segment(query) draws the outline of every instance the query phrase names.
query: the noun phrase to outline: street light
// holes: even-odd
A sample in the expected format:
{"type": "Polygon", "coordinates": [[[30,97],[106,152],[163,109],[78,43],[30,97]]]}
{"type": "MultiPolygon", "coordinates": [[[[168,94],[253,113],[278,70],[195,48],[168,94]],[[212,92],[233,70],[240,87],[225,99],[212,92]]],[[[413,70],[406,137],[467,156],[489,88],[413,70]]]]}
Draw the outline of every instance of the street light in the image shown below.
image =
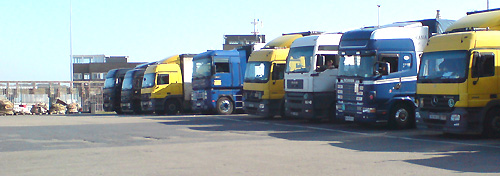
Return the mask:
{"type": "Polygon", "coordinates": [[[378,18],[377,26],[380,27],[379,23],[380,25],[380,9],[381,5],[377,5],[378,13],[377,19],[378,18]]]}

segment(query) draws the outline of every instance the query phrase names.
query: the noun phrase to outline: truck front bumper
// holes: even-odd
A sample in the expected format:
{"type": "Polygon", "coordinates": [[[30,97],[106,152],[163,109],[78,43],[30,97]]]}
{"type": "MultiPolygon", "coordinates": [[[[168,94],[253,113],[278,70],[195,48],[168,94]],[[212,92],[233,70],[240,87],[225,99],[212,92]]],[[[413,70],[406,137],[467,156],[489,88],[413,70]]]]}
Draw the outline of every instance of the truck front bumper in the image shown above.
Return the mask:
{"type": "Polygon", "coordinates": [[[384,123],[388,122],[388,111],[384,109],[377,109],[374,107],[365,107],[358,105],[346,104],[342,104],[338,103],[336,106],[336,116],[337,120],[344,121],[349,121],[363,123],[384,123]]]}
{"type": "Polygon", "coordinates": [[[445,132],[445,133],[464,134],[480,134],[482,130],[482,126],[478,117],[479,114],[477,112],[468,110],[465,108],[456,108],[451,112],[432,112],[423,110],[418,108],[415,115],[416,122],[417,128],[422,129],[427,129],[445,132]]]}
{"type": "Polygon", "coordinates": [[[257,102],[253,101],[245,101],[243,106],[244,110],[246,113],[260,116],[267,117],[278,115],[280,114],[280,105],[282,100],[262,100],[257,102]]]}

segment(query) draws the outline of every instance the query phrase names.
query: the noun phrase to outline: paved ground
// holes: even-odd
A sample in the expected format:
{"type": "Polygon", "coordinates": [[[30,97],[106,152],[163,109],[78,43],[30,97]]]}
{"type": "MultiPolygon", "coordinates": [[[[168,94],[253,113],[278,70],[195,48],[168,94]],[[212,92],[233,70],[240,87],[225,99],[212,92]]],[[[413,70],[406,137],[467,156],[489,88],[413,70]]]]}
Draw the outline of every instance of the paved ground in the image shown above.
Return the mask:
{"type": "Polygon", "coordinates": [[[55,116],[0,116],[0,175],[166,175],[349,175],[461,175],[500,174],[500,139],[485,139],[475,136],[445,136],[436,132],[416,130],[388,130],[383,127],[363,127],[352,124],[312,123],[296,120],[284,120],[278,119],[268,120],[246,115],[222,116],[126,116],[106,115],[88,116],[84,115],[68,116],[59,115],[55,116]]]}

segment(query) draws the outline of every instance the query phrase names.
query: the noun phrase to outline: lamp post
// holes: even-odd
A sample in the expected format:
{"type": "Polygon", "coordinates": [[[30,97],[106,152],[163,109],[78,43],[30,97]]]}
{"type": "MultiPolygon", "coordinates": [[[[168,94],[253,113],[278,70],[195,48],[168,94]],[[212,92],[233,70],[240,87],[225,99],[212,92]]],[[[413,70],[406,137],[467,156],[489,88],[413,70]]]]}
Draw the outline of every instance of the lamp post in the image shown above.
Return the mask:
{"type": "Polygon", "coordinates": [[[381,5],[377,5],[378,14],[377,17],[378,23],[377,21],[377,26],[380,27],[380,9],[381,5]]]}

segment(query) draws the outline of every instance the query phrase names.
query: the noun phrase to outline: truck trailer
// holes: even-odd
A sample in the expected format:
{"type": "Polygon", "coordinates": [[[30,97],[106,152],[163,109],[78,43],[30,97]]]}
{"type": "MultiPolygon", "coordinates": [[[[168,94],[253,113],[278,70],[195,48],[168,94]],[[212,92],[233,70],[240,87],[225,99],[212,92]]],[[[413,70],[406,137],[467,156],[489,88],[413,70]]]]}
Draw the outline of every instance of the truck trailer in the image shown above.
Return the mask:
{"type": "Polygon", "coordinates": [[[151,113],[153,112],[159,115],[167,114],[172,115],[185,112],[190,111],[191,107],[190,102],[191,98],[192,84],[191,85],[193,66],[192,62],[194,54],[182,54],[169,57],[157,63],[159,64],[148,66],[144,73],[144,77],[142,82],[141,97],[141,107],[143,111],[151,113]]]}

